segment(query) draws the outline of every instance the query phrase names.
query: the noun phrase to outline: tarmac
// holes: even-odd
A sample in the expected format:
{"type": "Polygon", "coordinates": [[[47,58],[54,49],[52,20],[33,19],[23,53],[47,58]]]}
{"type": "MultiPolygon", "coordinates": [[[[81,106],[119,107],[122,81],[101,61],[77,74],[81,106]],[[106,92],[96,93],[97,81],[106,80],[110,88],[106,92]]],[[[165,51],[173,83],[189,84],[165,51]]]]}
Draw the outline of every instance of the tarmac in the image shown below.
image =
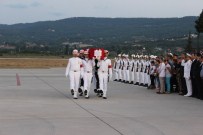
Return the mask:
{"type": "Polygon", "coordinates": [[[52,69],[0,69],[0,135],[203,135],[203,101],[193,98],[180,96],[177,94],[170,94],[160,95],[156,94],[154,90],[148,90],[145,88],[133,85],[116,82],[110,82],[108,87],[107,100],[103,99],[96,96],[92,89],[89,100],[82,97],[76,100],[72,98],[69,87],[69,79],[64,77],[65,69],[63,68],[54,68],[52,69]]]}

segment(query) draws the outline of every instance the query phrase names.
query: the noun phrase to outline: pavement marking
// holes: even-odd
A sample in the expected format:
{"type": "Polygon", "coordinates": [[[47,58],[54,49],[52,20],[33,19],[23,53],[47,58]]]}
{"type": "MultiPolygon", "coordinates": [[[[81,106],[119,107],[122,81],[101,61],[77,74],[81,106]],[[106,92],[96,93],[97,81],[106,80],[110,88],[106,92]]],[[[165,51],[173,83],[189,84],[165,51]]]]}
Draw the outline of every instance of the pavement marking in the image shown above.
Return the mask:
{"type": "Polygon", "coordinates": [[[49,83],[38,76],[34,75],[32,72],[28,71],[30,73],[36,78],[44,83],[53,89],[57,92],[59,93],[74,103],[80,108],[88,113],[103,123],[118,133],[118,134],[123,135],[125,135],[123,133],[108,123],[101,118],[95,114],[91,112],[85,108],[75,101],[65,94],[55,87],[50,84],[49,83]]]}
{"type": "Polygon", "coordinates": [[[16,80],[17,86],[21,86],[21,83],[20,78],[17,72],[16,74],[16,80]]]}

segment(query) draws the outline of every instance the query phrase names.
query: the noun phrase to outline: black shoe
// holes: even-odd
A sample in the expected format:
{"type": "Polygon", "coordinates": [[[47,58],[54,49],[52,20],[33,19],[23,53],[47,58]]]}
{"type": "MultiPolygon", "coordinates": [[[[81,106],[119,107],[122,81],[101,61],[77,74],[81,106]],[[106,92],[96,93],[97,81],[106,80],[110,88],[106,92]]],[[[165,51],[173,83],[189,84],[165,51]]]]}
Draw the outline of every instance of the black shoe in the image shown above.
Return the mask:
{"type": "Polygon", "coordinates": [[[93,92],[98,93],[98,90],[96,89],[93,90],[95,91],[93,92]]]}
{"type": "Polygon", "coordinates": [[[123,80],[123,83],[125,83],[125,80],[123,80]]]}
{"type": "Polygon", "coordinates": [[[85,97],[87,94],[87,90],[85,90],[84,93],[85,97]]]}
{"type": "Polygon", "coordinates": [[[72,98],[75,99],[79,99],[76,97],[72,98]]]}
{"type": "Polygon", "coordinates": [[[133,85],[139,85],[139,83],[137,82],[133,85]]]}
{"type": "Polygon", "coordinates": [[[107,97],[103,97],[103,99],[107,99],[107,97]]]}
{"type": "Polygon", "coordinates": [[[113,80],[116,81],[117,81],[117,79],[113,80]]]}
{"type": "Polygon", "coordinates": [[[124,82],[127,83],[129,83],[129,81],[124,82]]]}
{"type": "Polygon", "coordinates": [[[71,95],[74,95],[74,91],[75,90],[71,89],[71,95]]]}
{"type": "Polygon", "coordinates": [[[148,87],[147,83],[146,85],[145,83],[144,87],[148,87]]]}
{"type": "Polygon", "coordinates": [[[78,90],[79,93],[82,93],[82,89],[80,87],[78,90]]]}
{"type": "Polygon", "coordinates": [[[132,80],[130,84],[133,84],[133,82],[132,80]]]}
{"type": "Polygon", "coordinates": [[[80,95],[78,96],[83,96],[83,92],[82,92],[78,94],[80,95]]]}
{"type": "Polygon", "coordinates": [[[143,86],[142,82],[140,85],[139,83],[139,86],[143,86]]]}
{"type": "Polygon", "coordinates": [[[123,80],[119,79],[119,83],[120,82],[123,80]]]}

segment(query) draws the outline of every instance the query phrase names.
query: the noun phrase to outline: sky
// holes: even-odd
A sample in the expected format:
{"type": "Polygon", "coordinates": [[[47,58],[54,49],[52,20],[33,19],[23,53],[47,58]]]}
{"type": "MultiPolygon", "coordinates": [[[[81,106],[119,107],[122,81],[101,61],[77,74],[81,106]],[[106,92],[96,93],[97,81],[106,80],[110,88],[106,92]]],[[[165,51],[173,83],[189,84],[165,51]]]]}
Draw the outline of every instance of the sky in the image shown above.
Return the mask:
{"type": "Polygon", "coordinates": [[[203,7],[203,0],[0,0],[0,24],[5,24],[28,23],[40,21],[56,20],[73,17],[106,17],[117,18],[115,17],[130,18],[144,17],[153,18],[165,18],[174,17],[195,16],[199,16],[202,11],[203,7]]]}

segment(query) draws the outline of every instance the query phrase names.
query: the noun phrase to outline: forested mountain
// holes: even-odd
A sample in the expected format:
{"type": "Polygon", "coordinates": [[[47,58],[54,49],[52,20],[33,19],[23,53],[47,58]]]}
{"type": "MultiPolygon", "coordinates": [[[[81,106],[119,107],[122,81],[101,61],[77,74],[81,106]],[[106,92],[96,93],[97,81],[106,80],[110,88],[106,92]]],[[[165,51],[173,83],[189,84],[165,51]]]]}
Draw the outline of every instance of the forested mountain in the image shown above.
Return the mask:
{"type": "Polygon", "coordinates": [[[182,37],[190,32],[195,33],[194,23],[197,17],[170,18],[169,18],[81,18],[70,18],[61,20],[53,21],[48,21],[25,24],[5,25],[0,25],[0,42],[1,44],[6,42],[15,44],[19,44],[25,42],[33,42],[37,44],[56,45],[60,44],[67,41],[72,42],[80,42],[92,44],[98,44],[103,43],[105,46],[105,43],[110,44],[117,43],[121,44],[127,41],[150,41],[168,39],[166,38],[182,37]]]}

